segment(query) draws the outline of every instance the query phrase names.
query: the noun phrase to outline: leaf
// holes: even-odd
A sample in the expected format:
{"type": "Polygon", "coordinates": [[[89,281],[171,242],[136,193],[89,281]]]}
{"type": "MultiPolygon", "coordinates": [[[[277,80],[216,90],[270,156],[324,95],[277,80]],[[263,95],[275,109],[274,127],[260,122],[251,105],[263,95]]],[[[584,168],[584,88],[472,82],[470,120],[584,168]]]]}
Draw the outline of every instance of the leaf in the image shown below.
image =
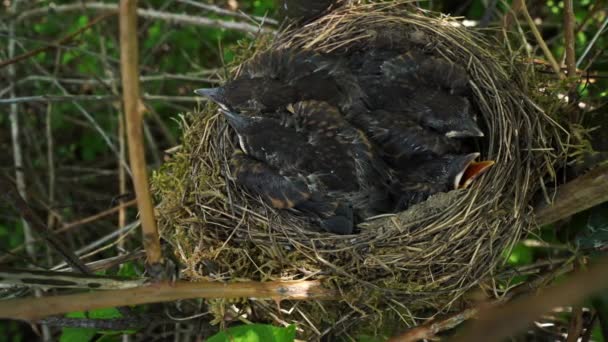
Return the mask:
{"type": "Polygon", "coordinates": [[[520,242],[514,246],[508,258],[508,263],[511,265],[516,266],[530,264],[533,260],[533,253],[532,248],[528,247],[524,245],[520,242]]]}
{"type": "Polygon", "coordinates": [[[215,335],[208,339],[208,342],[291,342],[295,340],[295,324],[285,328],[276,327],[271,325],[257,324],[252,324],[250,325],[243,325],[230,328],[215,335]]]}
{"type": "Polygon", "coordinates": [[[62,328],[62,333],[60,337],[60,342],[83,342],[90,341],[96,334],[96,330],[91,328],[62,328]]]}
{"type": "Polygon", "coordinates": [[[121,318],[122,316],[120,312],[115,308],[103,308],[101,309],[97,309],[89,311],[89,318],[94,319],[106,319],[121,318]]]}

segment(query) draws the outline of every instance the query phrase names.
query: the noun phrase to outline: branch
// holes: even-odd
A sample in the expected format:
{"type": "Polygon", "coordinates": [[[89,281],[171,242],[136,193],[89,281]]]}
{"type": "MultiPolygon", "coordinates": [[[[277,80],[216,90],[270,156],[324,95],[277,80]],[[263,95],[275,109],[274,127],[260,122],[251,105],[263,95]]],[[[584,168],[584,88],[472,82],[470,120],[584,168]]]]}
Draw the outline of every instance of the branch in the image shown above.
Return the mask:
{"type": "MultiPolygon", "coordinates": [[[[45,103],[58,102],[68,102],[91,101],[99,101],[112,102],[119,99],[114,95],[36,95],[34,96],[29,96],[0,99],[0,105],[4,104],[41,102],[45,103]]],[[[158,101],[193,102],[204,101],[206,100],[195,96],[173,96],[151,95],[144,95],[143,99],[150,101],[158,101]]]]}
{"type": "Polygon", "coordinates": [[[433,339],[438,333],[452,329],[456,327],[465,321],[474,317],[479,313],[479,308],[473,307],[465,310],[456,314],[452,315],[445,319],[416,327],[411,329],[400,335],[391,338],[386,342],[414,342],[425,339],[433,339]]]}
{"type": "Polygon", "coordinates": [[[538,43],[546,57],[553,69],[560,79],[564,79],[564,76],[560,69],[559,65],[548,47],[545,42],[534,21],[531,17],[528,11],[525,0],[521,2],[521,10],[533,33],[538,43]]]}
{"type": "Polygon", "coordinates": [[[63,288],[86,289],[109,290],[132,288],[143,285],[147,280],[143,278],[141,279],[132,279],[117,277],[94,275],[84,275],[79,273],[67,272],[46,271],[23,269],[16,269],[0,267],[0,284],[5,284],[25,287],[40,288],[46,289],[49,288],[63,288]]]}
{"type": "Polygon", "coordinates": [[[525,328],[532,321],[555,307],[573,305],[579,303],[589,296],[608,288],[608,274],[606,270],[608,266],[608,257],[604,256],[600,259],[586,271],[581,271],[576,273],[557,285],[544,289],[541,295],[526,295],[514,300],[508,304],[500,307],[481,310],[478,315],[478,321],[471,323],[459,337],[454,340],[459,341],[501,341],[513,334],[525,328]]]}
{"type": "Polygon", "coordinates": [[[9,59],[4,61],[0,61],[0,69],[8,65],[13,64],[36,55],[40,53],[57,47],[72,41],[75,37],[84,32],[99,22],[109,17],[115,15],[112,13],[106,13],[95,18],[84,27],[54,42],[49,45],[32,50],[18,56],[9,59]]]}
{"type": "Polygon", "coordinates": [[[576,77],[576,69],[575,46],[575,38],[574,34],[575,28],[575,22],[573,6],[573,0],[564,0],[564,27],[565,35],[564,33],[565,45],[565,52],[567,72],[568,77],[576,77]]]}
{"type": "MultiPolygon", "coordinates": [[[[161,20],[175,24],[184,24],[196,26],[220,28],[244,32],[257,34],[261,32],[267,33],[276,31],[271,29],[241,22],[236,22],[179,14],[168,13],[155,10],[143,9],[137,9],[137,15],[143,18],[154,20],[161,20]]],[[[80,11],[87,9],[102,11],[118,12],[118,5],[99,2],[80,2],[72,4],[60,5],[25,11],[16,18],[20,21],[31,17],[46,16],[51,12],[56,13],[60,13],[76,11],[80,11]]]]}
{"type": "Polygon", "coordinates": [[[585,174],[558,188],[554,202],[550,205],[543,205],[538,207],[536,211],[536,220],[539,225],[546,225],[571,216],[572,215],[608,201],[608,164],[606,164],[595,168],[585,174]]]}
{"type": "Polygon", "coordinates": [[[139,69],[137,33],[137,0],[120,0],[120,54],[124,112],[126,116],[129,157],[142,227],[144,249],[147,255],[147,263],[154,269],[159,270],[162,263],[162,255],[159,235],[154,215],[154,210],[149,189],[142,129],[142,114],[145,108],[140,98],[139,69]]]}
{"type": "Polygon", "coordinates": [[[52,233],[34,212],[20,195],[19,192],[9,180],[0,176],[0,194],[10,203],[15,207],[23,218],[38,234],[42,236],[53,249],[58,252],[73,269],[83,273],[90,273],[85,264],[69,249],[62,244],[52,233]]]}
{"type": "Polygon", "coordinates": [[[99,291],[77,294],[38,298],[32,298],[5,300],[0,307],[0,318],[27,320],[37,320],[49,316],[76,311],[85,311],[100,308],[135,305],[198,298],[248,298],[280,300],[326,300],[335,299],[335,293],[322,287],[318,281],[289,281],[224,283],[218,282],[196,282],[180,281],[176,282],[163,281],[135,288],[121,290],[99,291]]]}

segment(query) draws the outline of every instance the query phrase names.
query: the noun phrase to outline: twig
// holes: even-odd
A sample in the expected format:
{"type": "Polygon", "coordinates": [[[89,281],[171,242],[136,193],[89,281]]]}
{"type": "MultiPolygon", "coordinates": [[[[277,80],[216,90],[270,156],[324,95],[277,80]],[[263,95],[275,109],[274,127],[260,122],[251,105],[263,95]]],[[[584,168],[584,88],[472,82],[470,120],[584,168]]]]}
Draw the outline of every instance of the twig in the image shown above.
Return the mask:
{"type": "Polygon", "coordinates": [[[435,337],[440,332],[452,329],[463,323],[463,322],[472,318],[479,312],[479,308],[475,307],[473,308],[465,309],[465,310],[440,321],[422,325],[411,329],[400,335],[391,338],[386,342],[413,342],[425,339],[430,339],[435,337]]]}
{"type": "Polygon", "coordinates": [[[154,210],[149,189],[146,166],[142,124],[142,114],[145,108],[140,98],[137,31],[137,0],[120,0],[120,32],[121,70],[124,112],[126,116],[126,124],[130,164],[132,168],[133,180],[142,226],[143,244],[147,254],[147,263],[159,272],[163,261],[159,235],[154,215],[154,210]]]}
{"type": "Polygon", "coordinates": [[[73,269],[83,273],[90,273],[88,269],[76,255],[69,249],[64,246],[47,228],[41,220],[33,211],[20,195],[11,182],[3,177],[0,177],[0,194],[7,199],[8,203],[10,203],[18,210],[21,215],[37,233],[44,237],[48,244],[64,258],[64,259],[73,269]]]}
{"type": "Polygon", "coordinates": [[[504,16],[503,18],[502,27],[503,31],[508,31],[513,23],[516,19],[516,17],[517,13],[521,10],[522,6],[522,4],[524,0],[513,0],[513,1],[510,8],[504,16]]]}
{"type": "MultiPolygon", "coordinates": [[[[184,24],[205,27],[211,27],[220,28],[256,34],[260,32],[274,32],[274,30],[253,25],[241,22],[224,21],[224,20],[170,13],[147,9],[137,9],[137,15],[143,18],[154,20],[161,20],[175,24],[184,24]]],[[[79,2],[73,4],[59,5],[27,11],[18,16],[17,20],[20,21],[30,17],[45,16],[49,14],[49,12],[60,13],[76,11],[81,11],[84,9],[117,12],[119,5],[99,2],[79,2]]]]}
{"type": "MultiPolygon", "coordinates": [[[[93,261],[85,264],[94,272],[104,270],[120,265],[128,261],[131,261],[141,259],[145,257],[145,251],[141,250],[104,259],[93,261]]],[[[65,267],[54,267],[53,269],[54,271],[65,272],[70,270],[65,267]]]]}
{"type": "Polygon", "coordinates": [[[574,34],[575,26],[575,20],[572,0],[564,0],[564,28],[565,50],[565,56],[567,72],[568,77],[576,78],[576,69],[575,46],[575,38],[574,34]]]}
{"type": "Polygon", "coordinates": [[[579,58],[576,63],[576,67],[579,68],[585,58],[591,49],[595,44],[597,40],[601,35],[604,31],[608,25],[608,17],[606,17],[601,26],[589,43],[579,58]]]}
{"type": "Polygon", "coordinates": [[[98,308],[156,303],[195,298],[248,298],[280,300],[327,300],[336,299],[336,293],[322,287],[319,281],[297,281],[245,282],[230,283],[214,282],[161,281],[135,288],[122,290],[98,291],[78,294],[39,298],[32,298],[5,300],[0,307],[0,318],[5,318],[25,320],[35,320],[50,316],[69,312],[90,310],[98,308]]]}
{"type": "Polygon", "coordinates": [[[190,0],[179,0],[179,2],[183,3],[209,11],[218,14],[228,16],[241,18],[246,19],[254,19],[260,23],[265,23],[275,25],[279,23],[275,20],[270,18],[254,16],[249,16],[249,15],[234,11],[221,8],[215,5],[207,4],[202,3],[190,0]]]}
{"type": "MultiPolygon", "coordinates": [[[[11,126],[11,136],[13,152],[13,160],[15,169],[16,185],[19,196],[25,200],[27,198],[25,180],[23,169],[23,157],[20,140],[20,130],[18,114],[18,108],[17,103],[11,103],[9,118],[11,126]]],[[[27,220],[22,217],[22,223],[26,246],[26,250],[29,257],[35,261],[35,250],[32,243],[33,239],[32,232],[27,220]]],[[[12,59],[15,53],[15,47],[16,43],[14,38],[15,22],[10,22],[9,27],[8,58],[12,59]]],[[[10,65],[8,72],[9,81],[11,84],[9,97],[16,98],[14,83],[16,75],[15,65],[10,65]]],[[[17,0],[11,4],[9,11],[13,12],[16,10],[17,0]]]]}
{"type": "Polygon", "coordinates": [[[544,313],[550,311],[553,307],[572,305],[580,302],[585,298],[593,294],[608,288],[608,273],[606,269],[608,265],[608,257],[604,256],[600,259],[585,272],[577,272],[559,284],[551,287],[545,288],[541,294],[523,296],[505,305],[500,307],[481,310],[477,316],[479,319],[471,324],[455,341],[501,341],[524,328],[532,321],[544,313]]]}
{"type": "Polygon", "coordinates": [[[542,36],[535,24],[528,11],[525,1],[522,0],[521,7],[521,11],[529,25],[538,43],[554,71],[561,80],[564,76],[560,69],[559,65],[542,37],[542,36]]]}
{"type": "MultiPolygon", "coordinates": [[[[73,40],[75,37],[84,32],[99,22],[109,17],[115,15],[112,13],[107,13],[99,16],[95,18],[84,27],[54,42],[49,45],[32,50],[25,53],[21,55],[14,57],[9,57],[9,59],[4,61],[0,61],[0,69],[4,67],[18,62],[36,55],[40,53],[57,47],[57,46],[65,44],[73,40]]],[[[14,36],[11,32],[10,37],[14,36]]]]}
{"type": "MultiPolygon", "coordinates": [[[[31,103],[38,102],[48,103],[55,102],[75,102],[73,103],[84,101],[99,101],[110,102],[118,100],[120,97],[113,95],[38,95],[34,96],[16,97],[14,98],[0,99],[0,105],[5,104],[31,103]]],[[[143,95],[143,99],[147,101],[159,101],[190,102],[207,101],[195,96],[174,96],[152,95],[143,95]]]]}
{"type": "MultiPolygon", "coordinates": [[[[125,208],[136,204],[136,200],[132,200],[91,216],[71,222],[65,224],[58,229],[52,231],[52,234],[57,234],[68,230],[84,224],[90,223],[101,218],[114,213],[118,211],[122,208],[125,208]]],[[[27,243],[25,243],[10,250],[11,254],[17,253],[24,249],[27,243]]],[[[40,238],[36,238],[29,243],[33,243],[40,241],[40,238]]],[[[0,257],[0,263],[6,262],[5,257],[0,257]]]]}
{"type": "Polygon", "coordinates": [[[134,288],[145,284],[147,280],[143,278],[139,279],[132,279],[117,277],[94,275],[84,275],[79,273],[67,272],[46,271],[22,269],[4,268],[0,267],[0,284],[46,289],[51,288],[93,289],[100,290],[108,290],[134,288]]]}
{"type": "Polygon", "coordinates": [[[539,206],[536,211],[536,220],[539,225],[546,225],[568,217],[578,212],[585,210],[602,203],[608,200],[608,163],[597,167],[589,172],[558,188],[554,201],[551,205],[544,204],[539,206]]]}

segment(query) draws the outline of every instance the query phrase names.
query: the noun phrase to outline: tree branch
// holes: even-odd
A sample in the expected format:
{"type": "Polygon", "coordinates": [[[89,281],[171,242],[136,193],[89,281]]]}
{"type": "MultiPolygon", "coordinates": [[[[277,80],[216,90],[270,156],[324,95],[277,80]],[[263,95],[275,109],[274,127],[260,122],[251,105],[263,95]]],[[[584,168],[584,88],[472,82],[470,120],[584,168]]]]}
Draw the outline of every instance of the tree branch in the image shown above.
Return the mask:
{"type": "Polygon", "coordinates": [[[539,206],[536,211],[536,220],[539,225],[546,225],[571,216],[572,215],[600,204],[608,200],[608,163],[596,168],[564,185],[559,187],[553,203],[539,206]]]}
{"type": "Polygon", "coordinates": [[[0,307],[0,318],[27,320],[37,320],[49,316],[76,311],[83,311],[101,308],[136,305],[149,303],[168,302],[196,298],[250,298],[279,300],[330,300],[336,298],[336,294],[322,287],[318,281],[289,281],[224,283],[220,282],[194,282],[180,281],[176,282],[163,281],[130,289],[103,291],[39,298],[14,299],[3,301],[0,307]]]}
{"type": "Polygon", "coordinates": [[[525,328],[529,323],[554,307],[571,305],[579,303],[587,297],[608,288],[608,274],[606,270],[608,266],[608,257],[604,256],[600,259],[586,271],[581,271],[576,273],[557,285],[543,289],[542,294],[536,295],[532,294],[520,297],[503,306],[481,310],[477,316],[479,320],[470,323],[467,329],[455,339],[456,342],[473,341],[501,341],[513,334],[525,328]]]}
{"type": "MultiPolygon", "coordinates": [[[[154,20],[161,20],[175,24],[184,24],[205,27],[209,27],[220,28],[256,34],[262,32],[274,32],[274,30],[242,22],[235,22],[188,15],[167,13],[155,10],[143,9],[137,9],[137,15],[143,18],[154,20]]],[[[46,16],[50,13],[60,13],[76,11],[81,11],[84,9],[118,12],[118,5],[114,4],[98,2],[79,2],[72,4],[60,5],[25,11],[17,17],[18,22],[31,17],[46,16]]]]}

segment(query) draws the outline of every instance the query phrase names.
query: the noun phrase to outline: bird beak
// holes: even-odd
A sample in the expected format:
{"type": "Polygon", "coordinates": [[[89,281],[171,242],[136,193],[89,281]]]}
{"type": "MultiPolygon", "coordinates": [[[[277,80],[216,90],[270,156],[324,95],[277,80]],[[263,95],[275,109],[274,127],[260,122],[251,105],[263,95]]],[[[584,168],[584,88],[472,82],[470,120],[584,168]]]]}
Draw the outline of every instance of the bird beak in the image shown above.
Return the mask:
{"type": "Polygon", "coordinates": [[[462,123],[460,128],[456,130],[452,130],[445,133],[445,136],[449,138],[454,138],[477,137],[483,137],[484,135],[483,131],[478,127],[475,121],[469,119],[462,122],[462,123]]]}
{"type": "Polygon", "coordinates": [[[495,162],[491,160],[486,160],[488,161],[471,162],[465,171],[457,187],[459,189],[465,189],[469,187],[475,179],[479,178],[483,174],[489,170],[489,168],[495,164],[495,162]]]}
{"type": "Polygon", "coordinates": [[[206,98],[214,102],[220,106],[222,108],[227,109],[226,105],[221,102],[220,99],[220,90],[222,90],[218,87],[219,88],[203,88],[194,90],[194,93],[198,95],[206,98]]]}
{"type": "Polygon", "coordinates": [[[455,165],[456,169],[458,172],[454,179],[453,188],[458,189],[465,174],[470,165],[474,162],[475,159],[479,157],[480,153],[472,153],[459,157],[455,165]]]}
{"type": "Polygon", "coordinates": [[[231,127],[235,129],[237,132],[248,127],[250,123],[246,118],[241,115],[222,108],[220,108],[220,111],[226,118],[231,127]]]}

